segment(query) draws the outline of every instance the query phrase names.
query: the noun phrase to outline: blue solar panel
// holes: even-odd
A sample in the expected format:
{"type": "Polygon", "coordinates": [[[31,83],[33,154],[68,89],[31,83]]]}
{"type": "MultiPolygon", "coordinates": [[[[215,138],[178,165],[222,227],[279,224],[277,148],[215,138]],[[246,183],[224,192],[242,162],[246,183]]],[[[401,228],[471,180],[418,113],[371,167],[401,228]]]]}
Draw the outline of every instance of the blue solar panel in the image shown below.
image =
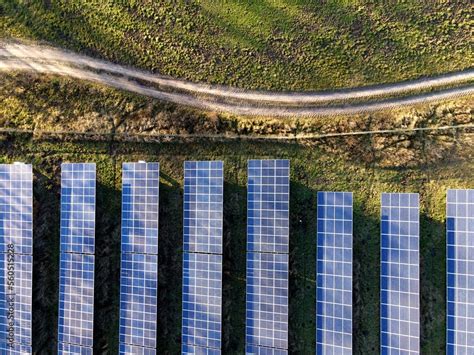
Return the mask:
{"type": "Polygon", "coordinates": [[[289,243],[289,160],[250,160],[248,163],[248,186],[247,209],[247,251],[288,253],[289,243]]]}
{"type": "Polygon", "coordinates": [[[183,343],[196,346],[221,349],[221,314],[222,292],[222,256],[214,254],[184,253],[183,268],[183,304],[182,333],[183,343]]]}
{"type": "Polygon", "coordinates": [[[32,299],[32,255],[23,255],[19,254],[13,255],[13,261],[10,254],[0,253],[0,333],[0,342],[9,345],[18,344],[31,345],[32,299]],[[8,271],[13,269],[13,277],[9,283],[8,271]],[[14,324],[9,324],[12,320],[14,324]]]}
{"type": "Polygon", "coordinates": [[[83,346],[64,343],[59,342],[58,345],[58,353],[64,355],[92,355],[93,353],[93,349],[89,347],[83,347],[83,346]]]}
{"type": "Polygon", "coordinates": [[[218,254],[222,254],[222,231],[223,209],[223,161],[186,161],[184,168],[184,180],[185,184],[184,189],[184,250],[190,252],[197,252],[218,254]]]}
{"type": "Polygon", "coordinates": [[[186,161],[184,165],[184,192],[183,265],[183,307],[182,330],[182,353],[205,354],[220,354],[221,342],[222,273],[223,186],[223,161],[186,161]]]}
{"type": "Polygon", "coordinates": [[[15,254],[27,254],[32,255],[32,228],[33,190],[32,186],[33,180],[32,169],[32,165],[18,164],[0,164],[0,252],[7,253],[9,244],[13,244],[15,254]]]}
{"type": "Polygon", "coordinates": [[[287,254],[257,253],[247,253],[247,275],[246,298],[246,344],[260,346],[283,349],[288,349],[288,262],[289,258],[287,254]]]}
{"type": "Polygon", "coordinates": [[[248,345],[246,348],[246,354],[257,355],[287,355],[289,351],[282,349],[271,348],[256,346],[248,345]]]}
{"type": "Polygon", "coordinates": [[[119,354],[122,355],[156,355],[156,349],[140,347],[141,346],[136,346],[122,343],[119,347],[119,354]]]}
{"type": "Polygon", "coordinates": [[[88,347],[92,347],[93,343],[94,273],[94,255],[84,254],[60,253],[60,284],[59,313],[59,319],[58,342],[65,343],[88,347]]]}
{"type": "Polygon", "coordinates": [[[158,279],[158,256],[154,255],[122,253],[121,272],[120,307],[120,343],[129,344],[137,346],[152,348],[156,348],[157,297],[158,279]]]}
{"type": "Polygon", "coordinates": [[[317,293],[316,314],[317,318],[316,333],[316,354],[352,354],[352,348],[352,209],[352,192],[318,192],[317,235],[317,293]]]}
{"type": "Polygon", "coordinates": [[[260,353],[270,351],[264,348],[274,348],[286,351],[288,347],[288,278],[289,224],[289,160],[249,160],[248,165],[247,224],[247,268],[246,305],[246,341],[247,351],[253,347],[260,353]]]}
{"type": "Polygon", "coordinates": [[[95,202],[96,174],[95,164],[91,163],[67,163],[62,164],[61,177],[61,252],[82,253],[94,254],[95,216],[95,202]]]}
{"type": "Polygon", "coordinates": [[[447,190],[447,218],[446,222],[447,234],[447,355],[462,354],[474,354],[474,234],[474,190],[447,190]]]}
{"type": "Polygon", "coordinates": [[[193,346],[188,344],[183,344],[182,347],[182,354],[185,355],[220,355],[222,350],[218,349],[217,349],[202,347],[193,346]]]}
{"type": "Polygon", "coordinates": [[[419,321],[420,317],[419,304],[419,199],[418,194],[399,193],[383,193],[382,197],[381,212],[381,354],[419,353],[420,349],[419,337],[420,333],[419,321]]]}
{"type": "Polygon", "coordinates": [[[120,349],[120,354],[156,354],[157,322],[158,261],[158,229],[159,207],[159,163],[138,162],[138,163],[123,163],[122,216],[122,245],[121,268],[120,311],[120,327],[119,331],[120,349]]]}
{"type": "Polygon", "coordinates": [[[0,350],[1,354],[15,355],[19,355],[32,354],[32,347],[29,345],[16,344],[12,344],[0,343],[0,350]]]}
{"type": "Polygon", "coordinates": [[[60,354],[75,353],[67,348],[92,347],[93,343],[94,271],[95,202],[96,174],[95,163],[66,163],[62,165],[61,178],[61,226],[60,281],[58,335],[58,350],[60,354]]]}
{"type": "Polygon", "coordinates": [[[123,163],[122,194],[122,252],[128,252],[148,254],[158,254],[158,226],[159,204],[159,163],[150,163],[140,162],[138,163],[123,163]]]}
{"type": "Polygon", "coordinates": [[[0,164],[0,345],[10,349],[12,353],[20,353],[21,349],[29,349],[31,344],[32,292],[32,248],[33,244],[32,229],[33,189],[32,185],[33,177],[31,165],[20,163],[13,164],[0,164]]]}

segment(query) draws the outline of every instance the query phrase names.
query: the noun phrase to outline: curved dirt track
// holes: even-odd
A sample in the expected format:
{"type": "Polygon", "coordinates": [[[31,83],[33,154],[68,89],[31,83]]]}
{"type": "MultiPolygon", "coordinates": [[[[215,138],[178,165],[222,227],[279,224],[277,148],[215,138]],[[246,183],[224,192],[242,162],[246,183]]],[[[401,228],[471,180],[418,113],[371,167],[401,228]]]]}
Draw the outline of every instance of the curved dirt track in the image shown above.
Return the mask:
{"type": "Polygon", "coordinates": [[[321,92],[296,92],[290,93],[243,90],[222,86],[194,83],[170,78],[100,60],[61,49],[44,46],[14,43],[0,43],[0,71],[28,71],[49,74],[55,74],[98,83],[162,100],[205,110],[224,112],[240,115],[267,116],[315,116],[353,114],[389,109],[470,95],[474,94],[474,85],[470,84],[459,87],[452,87],[474,80],[474,69],[453,73],[435,77],[377,86],[321,92]],[[355,100],[369,100],[362,103],[333,106],[334,103],[355,100]],[[418,93],[424,91],[451,86],[451,88],[430,92],[418,93]],[[407,95],[414,92],[419,92],[412,96],[390,97],[396,95],[407,95]],[[380,96],[392,98],[380,100],[380,96]]]}

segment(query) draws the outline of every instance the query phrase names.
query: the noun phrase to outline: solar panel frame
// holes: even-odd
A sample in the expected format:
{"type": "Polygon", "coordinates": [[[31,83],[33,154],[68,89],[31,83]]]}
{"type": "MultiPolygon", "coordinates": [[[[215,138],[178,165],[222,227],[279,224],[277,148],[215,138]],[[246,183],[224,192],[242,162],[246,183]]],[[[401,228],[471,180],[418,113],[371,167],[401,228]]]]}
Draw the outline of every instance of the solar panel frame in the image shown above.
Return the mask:
{"type": "Polygon", "coordinates": [[[0,253],[0,286],[0,301],[0,339],[0,343],[5,343],[6,345],[13,344],[31,345],[32,309],[32,275],[33,259],[32,255],[22,255],[20,254],[14,255],[14,261],[9,260],[8,254],[0,253]],[[8,337],[10,328],[8,324],[11,319],[7,319],[10,315],[9,308],[10,304],[14,308],[13,317],[14,321],[13,330],[13,339],[9,341],[8,337]],[[7,282],[8,274],[8,264],[14,266],[14,286],[9,286],[7,282]],[[13,297],[12,304],[8,297],[13,297]]]}
{"type": "Polygon", "coordinates": [[[0,164],[0,252],[7,253],[9,244],[13,244],[15,254],[25,254],[32,255],[33,251],[33,218],[32,214],[33,208],[33,176],[32,167],[30,164],[17,163],[13,164],[0,164]]]}
{"type": "Polygon", "coordinates": [[[15,344],[9,344],[1,342],[0,345],[0,351],[2,354],[15,355],[19,355],[32,354],[32,347],[29,345],[19,344],[13,343],[15,344]]]}
{"type": "Polygon", "coordinates": [[[419,194],[403,193],[383,193],[381,197],[381,292],[380,296],[381,304],[381,354],[387,354],[399,352],[414,353],[420,353],[420,338],[419,282],[419,194]]]}
{"type": "Polygon", "coordinates": [[[157,302],[158,280],[158,255],[146,254],[122,253],[121,260],[120,303],[120,318],[119,337],[120,343],[139,347],[156,348],[157,326],[157,302]]]}
{"type": "Polygon", "coordinates": [[[447,243],[446,247],[447,285],[447,295],[446,312],[447,316],[446,339],[446,351],[448,355],[455,354],[467,354],[474,353],[474,304],[471,300],[474,295],[474,189],[449,189],[447,193],[446,206],[446,234],[447,243]]]}
{"type": "Polygon", "coordinates": [[[219,349],[203,347],[194,346],[192,345],[183,343],[182,346],[182,355],[219,355],[221,354],[221,350],[219,349]]]}
{"type": "Polygon", "coordinates": [[[247,251],[258,252],[289,253],[289,160],[248,160],[248,183],[247,206],[247,251]]]}
{"type": "Polygon", "coordinates": [[[316,282],[317,286],[316,295],[316,353],[326,354],[335,353],[352,353],[352,290],[353,202],[352,192],[318,192],[317,197],[318,201],[317,214],[317,233],[316,282]]]}
{"type": "Polygon", "coordinates": [[[93,355],[93,349],[90,347],[86,347],[78,345],[59,342],[58,343],[58,355],[93,355]]]}
{"type": "Polygon", "coordinates": [[[60,289],[59,308],[58,342],[65,343],[87,347],[93,347],[94,297],[94,255],[88,254],[60,253],[60,280],[59,285],[60,289]]]}
{"type": "Polygon", "coordinates": [[[96,165],[93,163],[63,163],[61,166],[61,201],[60,252],[94,254],[95,250],[95,217],[96,195],[96,165]]]}
{"type": "Polygon", "coordinates": [[[139,162],[137,163],[123,163],[122,168],[122,225],[121,229],[122,235],[122,253],[127,253],[158,254],[158,237],[159,233],[158,229],[159,217],[159,176],[160,172],[159,163],[149,162],[139,162]]]}
{"type": "Polygon", "coordinates": [[[156,349],[137,346],[128,344],[120,343],[119,348],[119,354],[122,355],[131,355],[129,354],[138,355],[156,355],[156,349]]]}
{"type": "Polygon", "coordinates": [[[184,213],[183,250],[187,252],[196,252],[203,253],[222,254],[223,250],[222,242],[223,224],[223,191],[224,187],[223,168],[223,161],[186,161],[184,164],[184,213]]]}
{"type": "Polygon", "coordinates": [[[259,355],[287,355],[289,350],[264,347],[259,346],[247,345],[246,348],[246,354],[259,355]]]}
{"type": "Polygon", "coordinates": [[[222,255],[216,254],[188,253],[184,253],[183,258],[183,306],[182,329],[182,344],[186,344],[198,347],[219,349],[221,348],[222,316],[222,255]]]}
{"type": "Polygon", "coordinates": [[[288,254],[277,254],[269,253],[247,252],[247,258],[246,277],[247,281],[246,290],[246,342],[247,346],[251,345],[271,348],[288,349],[288,266],[289,258],[288,254]]]}

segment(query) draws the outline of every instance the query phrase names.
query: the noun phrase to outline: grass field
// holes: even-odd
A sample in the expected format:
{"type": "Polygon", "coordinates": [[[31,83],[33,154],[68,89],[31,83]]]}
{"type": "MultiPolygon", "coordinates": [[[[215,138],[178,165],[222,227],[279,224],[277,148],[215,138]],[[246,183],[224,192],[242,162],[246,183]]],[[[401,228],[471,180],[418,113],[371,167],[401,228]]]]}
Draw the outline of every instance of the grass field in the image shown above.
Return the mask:
{"type": "Polygon", "coordinates": [[[457,1],[437,2],[357,1],[260,0],[244,1],[235,0],[167,1],[98,1],[4,0],[0,5],[0,38],[25,38],[47,42],[118,62],[153,70],[176,77],[248,88],[273,89],[327,89],[397,81],[467,68],[474,62],[472,47],[472,30],[473,22],[470,3],[457,1]]]}
{"type": "MultiPolygon", "coordinates": [[[[448,131],[330,138],[301,142],[274,142],[218,141],[201,139],[154,143],[139,142],[81,140],[74,136],[31,138],[30,134],[0,134],[0,162],[23,161],[33,163],[35,169],[34,196],[34,301],[33,328],[34,350],[40,353],[54,352],[57,327],[60,162],[69,161],[92,161],[98,164],[97,252],[95,302],[95,348],[98,353],[116,354],[118,339],[121,162],[143,160],[161,162],[160,202],[159,325],[158,346],[162,354],[176,354],[179,350],[181,325],[182,207],[183,160],[195,159],[221,159],[225,161],[223,344],[226,355],[243,353],[245,304],[246,178],[247,158],[287,158],[291,160],[290,243],[290,353],[307,354],[314,353],[315,335],[315,272],[316,192],[322,190],[354,191],[354,354],[377,354],[379,347],[379,198],[382,191],[420,192],[421,201],[421,260],[422,352],[429,354],[443,354],[445,343],[445,255],[444,198],[447,187],[471,187],[474,180],[474,136],[458,131],[448,131]]],[[[163,133],[269,133],[290,132],[294,129],[329,132],[400,127],[419,127],[473,123],[472,100],[424,107],[403,112],[358,117],[317,120],[238,120],[232,117],[202,114],[103,87],[52,76],[45,77],[17,74],[0,76],[0,124],[4,127],[45,130],[163,133]]]]}

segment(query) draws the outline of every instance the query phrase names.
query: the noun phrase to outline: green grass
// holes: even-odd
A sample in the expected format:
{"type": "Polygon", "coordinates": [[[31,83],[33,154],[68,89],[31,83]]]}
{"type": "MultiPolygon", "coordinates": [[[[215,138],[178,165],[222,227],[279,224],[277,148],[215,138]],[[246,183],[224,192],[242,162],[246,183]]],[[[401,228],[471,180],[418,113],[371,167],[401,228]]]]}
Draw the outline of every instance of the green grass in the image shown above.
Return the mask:
{"type": "Polygon", "coordinates": [[[253,0],[249,1],[227,0],[220,1],[206,0],[185,2],[165,1],[152,2],[143,0],[129,1],[74,1],[6,0],[0,4],[0,37],[17,37],[41,40],[118,62],[153,70],[176,77],[249,88],[282,89],[326,89],[397,81],[469,68],[474,60],[471,48],[473,19],[469,2],[417,2],[329,1],[319,2],[303,0],[253,0]]]}
{"type": "Polygon", "coordinates": [[[198,141],[191,143],[165,143],[159,144],[46,140],[32,140],[24,135],[6,136],[0,142],[0,162],[25,161],[34,163],[35,215],[34,314],[33,335],[35,351],[50,353],[55,346],[57,307],[59,184],[59,165],[65,161],[96,161],[98,169],[97,253],[95,300],[95,349],[100,352],[114,354],[117,350],[119,279],[121,162],[143,160],[161,162],[160,201],[160,225],[158,347],[161,353],[175,353],[179,352],[181,319],[182,234],[182,203],[183,161],[193,159],[223,159],[225,166],[223,320],[223,349],[226,354],[244,353],[245,283],[246,165],[249,158],[287,158],[291,160],[290,238],[290,352],[304,354],[315,353],[315,272],[316,192],[323,190],[354,191],[354,349],[356,354],[376,354],[379,348],[379,198],[382,191],[420,192],[421,196],[421,271],[422,353],[443,354],[445,344],[445,261],[444,194],[447,187],[471,187],[474,177],[473,146],[463,146],[447,152],[443,147],[449,139],[430,147],[437,155],[436,159],[429,158],[416,143],[417,137],[410,137],[410,151],[418,158],[408,164],[393,159],[391,148],[393,142],[387,138],[375,147],[370,141],[360,142],[366,149],[365,154],[351,149],[348,138],[322,140],[318,146],[291,144],[198,141]],[[373,156],[366,153],[375,149],[373,156]]]}

